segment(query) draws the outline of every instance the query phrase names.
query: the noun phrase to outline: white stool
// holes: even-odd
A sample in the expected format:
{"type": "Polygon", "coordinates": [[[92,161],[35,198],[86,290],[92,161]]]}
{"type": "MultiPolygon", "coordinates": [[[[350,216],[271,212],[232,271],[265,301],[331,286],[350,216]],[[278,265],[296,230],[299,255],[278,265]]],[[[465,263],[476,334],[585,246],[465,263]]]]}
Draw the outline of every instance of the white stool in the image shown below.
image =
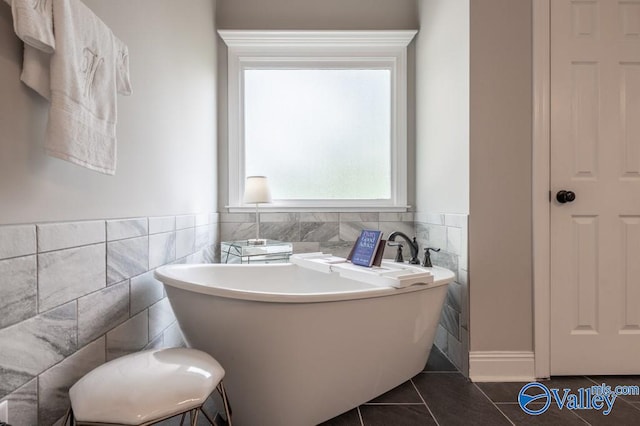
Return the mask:
{"type": "Polygon", "coordinates": [[[184,348],[150,350],[127,355],[104,364],[90,372],[72,386],[69,392],[71,406],[63,424],[67,423],[67,418],[79,425],[149,425],[183,413],[182,423],[186,414],[190,412],[192,425],[196,424],[198,411],[202,411],[209,423],[214,424],[201,406],[216,388],[222,397],[228,424],[231,425],[229,405],[222,381],[225,371],[214,358],[202,351],[184,348]]]}

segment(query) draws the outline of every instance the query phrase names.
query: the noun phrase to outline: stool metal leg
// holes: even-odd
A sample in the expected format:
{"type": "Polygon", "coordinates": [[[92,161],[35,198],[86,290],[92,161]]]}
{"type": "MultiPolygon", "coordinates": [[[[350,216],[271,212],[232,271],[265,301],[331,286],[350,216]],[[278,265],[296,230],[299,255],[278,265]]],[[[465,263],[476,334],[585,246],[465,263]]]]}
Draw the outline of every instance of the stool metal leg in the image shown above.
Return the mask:
{"type": "Polygon", "coordinates": [[[220,393],[222,397],[228,426],[232,426],[231,414],[231,410],[224,385],[222,381],[221,381],[218,386],[217,388],[220,393]]]}
{"type": "Polygon", "coordinates": [[[211,425],[214,426],[215,426],[215,424],[214,422],[205,411],[203,406],[202,405],[199,409],[203,414],[211,425]]]}
{"type": "Polygon", "coordinates": [[[197,424],[197,420],[199,409],[198,410],[197,408],[190,411],[191,425],[192,426],[196,426],[197,424]]]}
{"type": "MultiPolygon", "coordinates": [[[[187,414],[189,414],[190,422],[189,420],[190,426],[197,426],[199,412],[202,412],[209,423],[213,426],[215,426],[215,423],[206,412],[202,405],[191,410],[182,413],[181,417],[180,426],[183,426],[187,414]]],[[[227,418],[227,425],[231,426],[231,411],[224,386],[221,382],[216,388],[222,397],[225,409],[225,414],[227,418]]],[[[62,422],[62,426],[77,426],[78,424],[75,420],[72,408],[69,407],[62,422]]],[[[161,419],[156,419],[143,424],[142,426],[148,426],[166,420],[166,418],[161,419]]],[[[98,424],[92,423],[90,425],[96,425],[98,424]]],[[[110,426],[105,424],[104,426],[110,426]]]]}
{"type": "Polygon", "coordinates": [[[72,426],[73,424],[73,420],[74,418],[72,414],[72,410],[71,407],[69,407],[65,415],[62,425],[65,426],[67,425],[67,422],[69,422],[69,425],[72,426]]]}

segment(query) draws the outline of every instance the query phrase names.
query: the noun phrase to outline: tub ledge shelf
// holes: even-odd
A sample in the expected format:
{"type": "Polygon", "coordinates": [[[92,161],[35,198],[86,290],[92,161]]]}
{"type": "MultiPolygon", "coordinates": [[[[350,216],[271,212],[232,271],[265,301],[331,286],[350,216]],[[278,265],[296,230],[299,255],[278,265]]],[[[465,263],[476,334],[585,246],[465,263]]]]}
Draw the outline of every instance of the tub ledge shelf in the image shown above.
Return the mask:
{"type": "Polygon", "coordinates": [[[382,261],[381,266],[366,267],[352,264],[347,259],[320,252],[313,253],[295,254],[290,257],[290,262],[302,267],[325,273],[336,273],[345,278],[368,283],[378,286],[385,287],[404,288],[412,285],[421,284],[430,284],[434,282],[434,276],[430,271],[431,268],[425,268],[402,263],[387,261],[382,261]]]}

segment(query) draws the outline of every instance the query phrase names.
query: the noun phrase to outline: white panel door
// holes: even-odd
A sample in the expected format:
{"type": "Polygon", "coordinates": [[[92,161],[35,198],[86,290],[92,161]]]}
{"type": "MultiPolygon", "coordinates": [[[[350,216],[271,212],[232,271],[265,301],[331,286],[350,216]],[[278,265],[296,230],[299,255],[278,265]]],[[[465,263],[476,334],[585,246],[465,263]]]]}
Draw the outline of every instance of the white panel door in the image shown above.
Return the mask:
{"type": "Polygon", "coordinates": [[[551,374],[640,374],[640,0],[551,0],[551,7],[551,314],[551,374]],[[560,202],[556,199],[560,190],[574,192],[575,200],[570,195],[560,202]]]}

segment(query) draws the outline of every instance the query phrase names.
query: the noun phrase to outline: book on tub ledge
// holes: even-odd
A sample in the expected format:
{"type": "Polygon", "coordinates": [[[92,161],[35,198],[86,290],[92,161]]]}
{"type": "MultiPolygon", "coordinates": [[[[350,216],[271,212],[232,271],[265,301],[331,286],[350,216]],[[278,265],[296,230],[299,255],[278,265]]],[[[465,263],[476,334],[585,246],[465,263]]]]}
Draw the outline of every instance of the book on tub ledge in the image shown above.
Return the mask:
{"type": "Polygon", "coordinates": [[[380,266],[384,250],[384,243],[381,245],[382,237],[382,232],[375,230],[362,230],[347,259],[356,265],[370,267],[373,265],[380,266]]]}
{"type": "Polygon", "coordinates": [[[315,253],[293,254],[290,258],[290,262],[302,267],[325,273],[338,273],[342,277],[369,283],[375,285],[387,287],[403,288],[416,284],[431,284],[434,280],[433,275],[427,270],[418,266],[388,261],[383,262],[380,266],[366,267],[354,264],[350,262],[345,258],[334,256],[320,252],[315,253]]]}

